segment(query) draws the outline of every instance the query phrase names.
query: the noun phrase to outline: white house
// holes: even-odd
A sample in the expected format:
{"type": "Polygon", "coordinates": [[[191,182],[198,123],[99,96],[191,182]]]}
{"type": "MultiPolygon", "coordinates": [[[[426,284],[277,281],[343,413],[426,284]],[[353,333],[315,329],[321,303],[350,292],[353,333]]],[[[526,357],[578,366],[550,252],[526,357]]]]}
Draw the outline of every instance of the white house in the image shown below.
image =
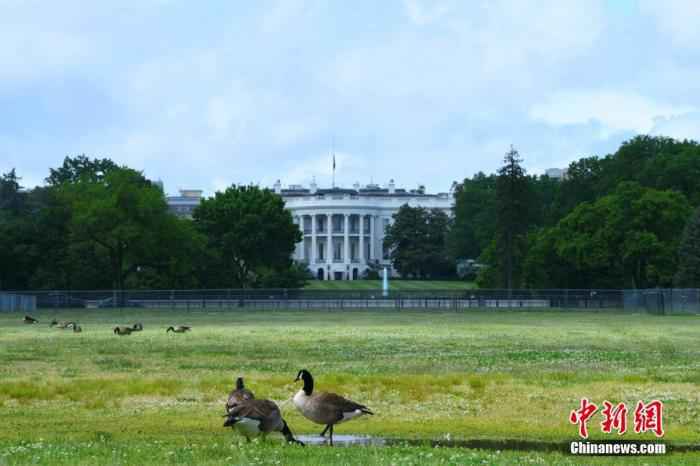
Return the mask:
{"type": "Polygon", "coordinates": [[[278,180],[274,186],[274,191],[282,196],[295,221],[304,235],[298,244],[294,256],[295,260],[307,263],[313,274],[320,280],[352,280],[361,277],[371,264],[390,266],[388,252],[383,248],[384,230],[392,221],[392,217],[404,203],[413,207],[438,208],[450,214],[454,203],[452,193],[427,194],[423,188],[412,190],[396,188],[393,179],[384,188],[372,183],[363,187],[356,183],[352,189],[336,188],[321,189],[313,182],[307,187],[299,185],[291,185],[284,189],[278,180]]]}

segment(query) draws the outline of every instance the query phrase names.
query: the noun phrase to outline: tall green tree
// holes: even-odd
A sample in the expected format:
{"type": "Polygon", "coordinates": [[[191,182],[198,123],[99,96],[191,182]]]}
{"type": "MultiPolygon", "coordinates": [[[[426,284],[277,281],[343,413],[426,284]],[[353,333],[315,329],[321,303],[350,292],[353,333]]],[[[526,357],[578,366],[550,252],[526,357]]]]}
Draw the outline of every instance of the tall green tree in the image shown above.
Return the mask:
{"type": "Polygon", "coordinates": [[[75,157],[65,157],[62,166],[55,169],[50,167],[50,175],[46,178],[46,182],[51,186],[56,186],[69,183],[76,183],[80,181],[101,182],[106,176],[109,171],[118,168],[118,165],[110,159],[106,158],[101,159],[97,158],[92,159],[83,154],[75,157]]]}
{"type": "Polygon", "coordinates": [[[504,164],[498,171],[498,176],[496,182],[496,197],[497,227],[494,247],[496,252],[490,256],[488,264],[492,274],[494,270],[500,270],[501,276],[500,285],[510,290],[519,284],[522,254],[522,245],[526,243],[526,235],[532,221],[532,205],[533,199],[532,188],[522,164],[523,160],[517,151],[512,146],[503,159],[504,164]]]}
{"type": "Polygon", "coordinates": [[[677,265],[676,258],[680,234],[691,212],[691,207],[683,195],[674,191],[662,191],[641,187],[638,183],[624,182],[611,194],[603,197],[592,203],[584,202],[557,224],[554,247],[558,256],[567,262],[577,271],[581,273],[580,277],[595,281],[578,284],[584,287],[625,287],[644,288],[654,286],[667,286],[671,284],[677,265]]]}
{"type": "Polygon", "coordinates": [[[184,250],[174,241],[167,241],[177,224],[174,217],[170,214],[162,192],[139,172],[125,167],[112,167],[97,176],[82,175],[76,178],[70,177],[60,184],[59,194],[70,210],[69,228],[71,244],[86,244],[98,249],[108,258],[110,277],[115,288],[124,289],[126,279],[144,267],[159,269],[165,267],[172,254],[184,250]]]}
{"type": "Polygon", "coordinates": [[[448,246],[452,257],[456,259],[473,259],[478,258],[491,241],[496,229],[496,176],[479,172],[471,178],[467,178],[457,185],[454,191],[455,204],[453,210],[453,224],[450,230],[448,246]]]}
{"type": "Polygon", "coordinates": [[[679,263],[674,282],[677,287],[686,288],[700,288],[700,208],[698,208],[686,225],[678,251],[678,259],[679,263]]]}
{"type": "Polygon", "coordinates": [[[410,207],[405,203],[393,217],[394,221],[385,231],[384,247],[390,250],[390,256],[393,266],[403,277],[426,278],[444,277],[453,273],[454,267],[454,262],[450,260],[447,248],[447,238],[450,226],[450,219],[446,213],[438,209],[429,210],[421,207],[410,207]]]}
{"type": "Polygon", "coordinates": [[[254,186],[239,186],[233,185],[222,192],[218,192],[212,197],[204,199],[193,213],[194,222],[198,230],[206,236],[209,254],[206,270],[206,282],[213,286],[230,287],[250,287],[261,286],[264,278],[270,283],[270,273],[287,274],[293,265],[291,256],[297,244],[302,238],[302,234],[294,223],[290,212],[285,209],[283,198],[271,191],[254,186]]]}

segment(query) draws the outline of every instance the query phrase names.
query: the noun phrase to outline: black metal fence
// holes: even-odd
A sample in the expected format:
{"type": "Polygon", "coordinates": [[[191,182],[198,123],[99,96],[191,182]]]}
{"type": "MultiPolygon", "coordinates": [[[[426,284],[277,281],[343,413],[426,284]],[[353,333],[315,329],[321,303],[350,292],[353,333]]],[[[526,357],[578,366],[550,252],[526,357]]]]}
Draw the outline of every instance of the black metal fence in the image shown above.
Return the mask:
{"type": "Polygon", "coordinates": [[[477,289],[473,290],[394,290],[384,293],[380,290],[321,290],[299,289],[219,289],[215,290],[153,290],[51,291],[16,291],[12,293],[34,297],[37,309],[84,308],[104,309],[115,308],[213,309],[256,308],[263,309],[460,309],[480,308],[489,310],[515,309],[622,310],[632,312],[648,312],[657,314],[700,313],[700,289],[613,290],[605,289],[588,290],[574,289],[524,290],[477,289]]]}

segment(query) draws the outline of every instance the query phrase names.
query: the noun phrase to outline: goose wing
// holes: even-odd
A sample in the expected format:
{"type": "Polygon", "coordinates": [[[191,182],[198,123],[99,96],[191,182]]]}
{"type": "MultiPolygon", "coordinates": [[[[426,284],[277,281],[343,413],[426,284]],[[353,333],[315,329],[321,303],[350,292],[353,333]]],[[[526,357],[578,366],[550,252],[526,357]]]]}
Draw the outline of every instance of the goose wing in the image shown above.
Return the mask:
{"type": "Polygon", "coordinates": [[[275,403],[269,400],[262,400],[250,399],[252,400],[247,400],[235,406],[229,411],[228,416],[233,417],[243,417],[263,421],[272,416],[279,414],[279,409],[275,403]]]}
{"type": "Polygon", "coordinates": [[[349,413],[357,411],[368,414],[373,414],[369,408],[364,405],[354,402],[334,393],[323,392],[318,394],[315,398],[320,405],[327,407],[338,413],[340,418],[342,418],[344,413],[349,413]]]}

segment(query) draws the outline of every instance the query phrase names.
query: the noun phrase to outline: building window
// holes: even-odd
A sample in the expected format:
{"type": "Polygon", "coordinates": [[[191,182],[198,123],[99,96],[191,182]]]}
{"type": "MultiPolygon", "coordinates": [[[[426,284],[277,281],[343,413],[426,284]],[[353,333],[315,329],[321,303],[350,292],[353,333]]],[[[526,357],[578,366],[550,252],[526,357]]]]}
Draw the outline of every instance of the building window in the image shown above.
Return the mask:
{"type": "Polygon", "coordinates": [[[335,243],[334,252],[334,260],[338,261],[342,260],[342,247],[341,243],[335,243]]]}

